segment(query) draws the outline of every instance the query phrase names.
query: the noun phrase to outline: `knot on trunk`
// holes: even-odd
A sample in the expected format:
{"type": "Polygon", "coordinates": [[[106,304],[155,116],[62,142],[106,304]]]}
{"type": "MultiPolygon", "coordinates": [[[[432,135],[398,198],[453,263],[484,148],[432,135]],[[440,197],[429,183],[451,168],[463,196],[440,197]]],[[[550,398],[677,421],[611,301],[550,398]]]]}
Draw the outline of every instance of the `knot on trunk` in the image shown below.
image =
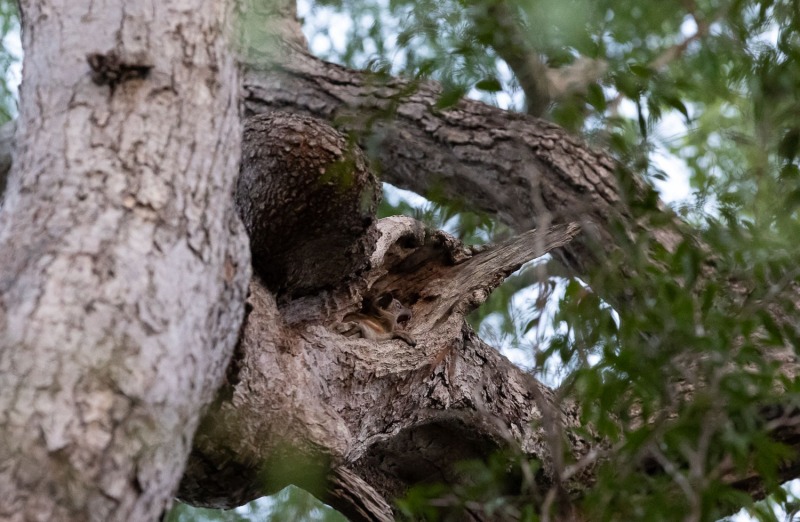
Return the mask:
{"type": "Polygon", "coordinates": [[[321,289],[336,286],[349,276],[363,270],[376,242],[375,214],[381,195],[380,183],[369,170],[363,153],[355,143],[322,121],[305,116],[276,112],[254,116],[245,122],[241,172],[235,195],[236,203],[249,235],[254,267],[269,289],[279,294],[292,296],[307,295],[321,289]]]}

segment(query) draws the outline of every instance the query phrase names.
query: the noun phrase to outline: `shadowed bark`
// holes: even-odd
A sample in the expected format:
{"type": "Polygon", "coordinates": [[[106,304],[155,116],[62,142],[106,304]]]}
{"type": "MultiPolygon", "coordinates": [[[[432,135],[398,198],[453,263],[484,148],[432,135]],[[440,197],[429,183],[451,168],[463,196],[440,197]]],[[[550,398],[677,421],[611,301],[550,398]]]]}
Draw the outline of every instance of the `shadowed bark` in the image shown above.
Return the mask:
{"type": "Polygon", "coordinates": [[[378,181],[367,168],[366,160],[360,149],[328,125],[309,117],[282,113],[260,115],[247,120],[245,124],[242,156],[243,162],[235,197],[238,209],[248,232],[255,267],[265,284],[274,292],[296,295],[306,294],[340,283],[344,276],[354,275],[365,268],[377,236],[374,224],[375,214],[381,191],[378,181]]]}
{"type": "MultiPolygon", "coordinates": [[[[43,26],[25,33],[32,56],[64,67],[34,67],[26,85],[36,85],[42,98],[22,104],[19,155],[0,219],[0,317],[5,335],[0,358],[4,381],[0,447],[0,490],[13,492],[0,513],[18,519],[31,513],[40,518],[155,518],[176,484],[200,410],[220,382],[237,332],[240,340],[224,382],[197,435],[178,494],[190,503],[230,508],[293,482],[310,489],[356,520],[391,520],[390,500],[413,485],[434,480],[462,481],[452,464],[464,458],[483,458],[500,448],[514,448],[543,463],[536,488],[576,497],[593,479],[593,464],[604,455],[605,443],[569,430],[579,427],[578,408],[513,365],[476,337],[463,318],[524,261],[550,252],[576,274],[588,277],[629,242],[672,252],[682,240],[697,241],[684,224],[658,202],[654,190],[603,154],[545,121],[463,100],[448,110],[438,110],[436,84],[377,79],[294,52],[277,67],[246,72],[243,104],[253,117],[246,126],[245,157],[237,199],[248,228],[258,276],[251,281],[246,322],[240,332],[244,283],[250,274],[241,229],[230,203],[238,145],[234,67],[215,37],[220,21],[208,3],[198,31],[160,25],[149,35],[166,53],[149,53],[139,36],[138,10],[114,11],[96,29],[109,49],[37,51],[56,30],[48,16],[33,16],[43,26]],[[521,234],[500,245],[474,249],[407,218],[390,218],[375,225],[376,183],[350,137],[362,145],[379,164],[385,180],[423,193],[432,188],[499,217],[521,234]],[[408,328],[419,344],[346,338],[335,327],[370,299],[389,292],[414,312],[408,328]],[[207,53],[189,64],[182,41],[169,39],[186,33],[207,53]],[[326,119],[348,134],[346,138],[307,115],[326,119]],[[45,89],[67,86],[70,94],[45,89]],[[296,115],[276,117],[277,108],[296,115]]],[[[764,413],[777,439],[798,447],[797,410],[778,406],[764,413]]],[[[759,496],[760,476],[733,472],[725,479],[759,496]]],[[[158,21],[175,25],[193,13],[159,12],[158,21]]],[[[625,291],[601,296],[618,305],[626,303],[625,291]]],[[[788,460],[780,477],[794,477],[798,464],[788,460]]],[[[76,25],[84,13],[74,5],[66,13],[76,25]]],[[[797,367],[791,351],[782,362],[788,374],[797,367]]],[[[732,281],[728,292],[741,296],[749,289],[732,281]]],[[[25,2],[33,15],[48,4],[25,2]]]]}
{"type": "MultiPolygon", "coordinates": [[[[199,431],[179,496],[192,504],[233,507],[286,484],[289,478],[271,475],[275,455],[284,454],[326,475],[328,468],[348,467],[385,498],[394,498],[419,481],[456,480],[452,464],[466,458],[485,458],[499,448],[513,446],[544,461],[543,485],[553,483],[553,469],[541,425],[543,416],[556,412],[555,422],[574,429],[577,416],[570,403],[556,401],[553,393],[478,339],[463,317],[483,301],[501,281],[524,262],[566,244],[579,230],[574,226],[558,227],[548,231],[531,231],[498,246],[477,249],[464,246],[447,234],[427,230],[410,218],[395,217],[379,221],[380,238],[369,269],[359,281],[334,291],[301,298],[279,306],[258,281],[252,282],[248,314],[236,360],[219,400],[199,431]],[[342,337],[334,328],[343,317],[359,308],[364,296],[388,291],[412,309],[414,316],[407,328],[419,341],[415,348],[399,340],[380,342],[342,337]]],[[[566,450],[577,459],[588,452],[592,442],[576,438],[566,450]]],[[[326,500],[346,512],[359,511],[340,493],[326,500]]],[[[306,486],[301,477],[292,480],[306,486]]]]}

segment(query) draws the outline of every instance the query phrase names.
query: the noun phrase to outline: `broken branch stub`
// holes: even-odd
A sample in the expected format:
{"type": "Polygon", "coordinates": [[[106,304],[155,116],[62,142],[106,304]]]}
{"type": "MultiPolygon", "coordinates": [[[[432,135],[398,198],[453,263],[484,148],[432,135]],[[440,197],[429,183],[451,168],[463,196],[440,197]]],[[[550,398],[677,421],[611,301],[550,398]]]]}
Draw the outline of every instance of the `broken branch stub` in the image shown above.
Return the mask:
{"type": "Polygon", "coordinates": [[[370,295],[378,295],[389,291],[407,306],[413,306],[414,323],[427,329],[456,312],[463,317],[485,301],[491,292],[524,263],[568,244],[581,231],[577,223],[555,226],[545,230],[531,230],[498,245],[467,246],[443,231],[426,229],[422,224],[408,217],[397,216],[380,220],[378,228],[381,234],[371,261],[372,269],[362,277],[370,295]]]}
{"type": "MultiPolygon", "coordinates": [[[[193,504],[233,507],[275,490],[296,478],[280,476],[278,463],[288,455],[297,462],[315,462],[329,479],[326,502],[360,520],[387,520],[385,502],[422,480],[458,481],[451,465],[465,458],[484,458],[497,448],[511,444],[532,455],[547,459],[542,432],[532,425],[542,418],[540,403],[553,393],[478,339],[463,317],[524,262],[567,244],[579,231],[577,225],[566,225],[539,232],[532,231],[497,246],[468,247],[444,232],[429,230],[411,218],[393,217],[378,222],[380,237],[366,271],[339,288],[278,303],[257,279],[253,281],[248,302],[250,310],[226,385],[200,427],[179,496],[193,504]],[[414,312],[406,328],[418,339],[416,348],[400,340],[377,341],[340,335],[335,327],[347,315],[359,309],[365,297],[389,292],[414,312]],[[346,466],[350,480],[343,480],[336,472],[346,466]]],[[[570,449],[583,454],[589,443],[570,449]]],[[[558,422],[570,424],[569,414],[558,422]]]]}

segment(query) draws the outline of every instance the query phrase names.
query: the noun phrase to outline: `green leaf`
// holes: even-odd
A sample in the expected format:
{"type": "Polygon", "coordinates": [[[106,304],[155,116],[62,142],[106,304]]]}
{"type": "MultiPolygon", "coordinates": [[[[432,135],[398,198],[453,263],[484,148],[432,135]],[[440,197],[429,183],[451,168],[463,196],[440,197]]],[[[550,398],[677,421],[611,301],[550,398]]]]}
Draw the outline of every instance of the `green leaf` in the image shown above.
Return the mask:
{"type": "Polygon", "coordinates": [[[440,110],[442,110],[454,106],[466,93],[466,88],[459,86],[451,86],[444,89],[437,101],[435,107],[440,110]]]}
{"type": "Polygon", "coordinates": [[[502,85],[498,79],[492,77],[481,80],[475,84],[475,88],[487,92],[498,92],[503,90],[502,85]]]}

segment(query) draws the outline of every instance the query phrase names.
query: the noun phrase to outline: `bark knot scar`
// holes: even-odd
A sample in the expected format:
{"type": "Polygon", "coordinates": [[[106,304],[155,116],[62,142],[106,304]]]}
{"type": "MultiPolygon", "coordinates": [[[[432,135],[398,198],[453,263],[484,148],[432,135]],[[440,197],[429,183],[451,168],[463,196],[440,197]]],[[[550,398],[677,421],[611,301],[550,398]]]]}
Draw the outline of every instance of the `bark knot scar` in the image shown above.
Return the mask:
{"type": "Polygon", "coordinates": [[[121,83],[134,79],[145,79],[154,65],[145,63],[144,59],[124,60],[114,51],[110,51],[106,53],[92,53],[87,56],[87,61],[92,71],[92,81],[97,85],[108,85],[113,89],[121,83]]]}

